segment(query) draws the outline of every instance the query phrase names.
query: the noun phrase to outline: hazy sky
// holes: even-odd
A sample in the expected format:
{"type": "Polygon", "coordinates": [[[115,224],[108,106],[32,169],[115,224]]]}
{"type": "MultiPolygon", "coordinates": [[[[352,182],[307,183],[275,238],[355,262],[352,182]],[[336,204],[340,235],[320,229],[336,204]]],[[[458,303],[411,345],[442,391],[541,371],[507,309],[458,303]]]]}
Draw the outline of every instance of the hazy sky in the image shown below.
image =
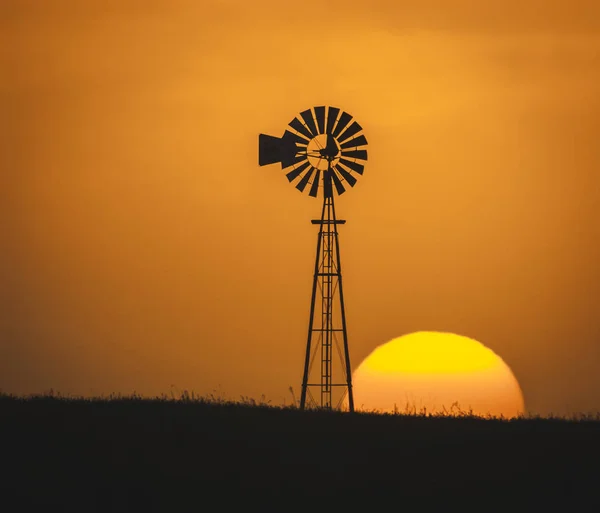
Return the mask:
{"type": "Polygon", "coordinates": [[[368,169],[355,188],[337,201],[338,215],[348,220],[340,233],[351,356],[354,369],[374,347],[396,336],[419,330],[451,331],[480,340],[507,361],[520,382],[530,411],[562,413],[600,410],[600,173],[600,4],[597,0],[543,1],[259,1],[6,1],[0,7],[0,390],[16,393],[42,392],[52,388],[66,394],[169,393],[172,385],[204,394],[218,388],[228,397],[265,395],[274,402],[290,401],[288,387],[300,388],[317,229],[308,221],[319,214],[319,202],[291,188],[278,166],[257,167],[258,132],[280,135],[296,113],[315,105],[338,105],[361,122],[370,144],[368,169]]]}

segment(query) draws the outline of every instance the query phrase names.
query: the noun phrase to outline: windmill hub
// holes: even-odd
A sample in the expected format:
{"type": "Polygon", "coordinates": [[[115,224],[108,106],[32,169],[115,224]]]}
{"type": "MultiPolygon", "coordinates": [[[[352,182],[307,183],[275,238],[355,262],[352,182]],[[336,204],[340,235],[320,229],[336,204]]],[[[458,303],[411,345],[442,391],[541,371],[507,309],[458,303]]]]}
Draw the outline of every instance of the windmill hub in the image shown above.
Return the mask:
{"type": "Polygon", "coordinates": [[[326,170],[328,166],[328,162],[331,162],[332,166],[339,164],[340,150],[339,145],[334,138],[326,134],[321,134],[312,139],[308,144],[306,152],[309,163],[316,169],[322,170],[326,170]]]}

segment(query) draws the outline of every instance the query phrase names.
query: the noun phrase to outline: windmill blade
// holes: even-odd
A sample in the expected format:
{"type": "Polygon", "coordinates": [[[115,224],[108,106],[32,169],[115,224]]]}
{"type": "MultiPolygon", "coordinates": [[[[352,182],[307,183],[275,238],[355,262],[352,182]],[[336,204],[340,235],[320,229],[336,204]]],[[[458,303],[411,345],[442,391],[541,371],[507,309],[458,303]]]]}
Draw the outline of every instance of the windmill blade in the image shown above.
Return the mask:
{"type": "Polygon", "coordinates": [[[342,144],[340,146],[342,150],[348,148],[355,147],[364,146],[368,144],[366,139],[364,135],[361,135],[342,144]]]}
{"type": "Polygon", "coordinates": [[[345,169],[341,166],[339,165],[335,167],[335,168],[346,182],[352,187],[356,184],[357,180],[354,176],[353,176],[345,169]]]}
{"type": "Polygon", "coordinates": [[[340,159],[340,164],[342,164],[345,166],[361,175],[363,174],[364,170],[364,166],[361,164],[342,158],[340,159]]]}
{"type": "Polygon", "coordinates": [[[312,112],[310,109],[308,109],[304,111],[300,113],[300,114],[304,121],[309,131],[312,135],[313,137],[317,135],[318,135],[317,127],[316,127],[312,112]]]}
{"type": "Polygon", "coordinates": [[[328,111],[327,124],[326,133],[332,135],[334,126],[340,111],[340,109],[335,107],[329,107],[328,111]]]}
{"type": "Polygon", "coordinates": [[[331,176],[336,189],[339,196],[345,192],[345,189],[340,179],[334,169],[331,172],[331,176]]]}
{"type": "Polygon", "coordinates": [[[355,121],[337,138],[340,143],[346,140],[356,134],[362,130],[362,126],[357,122],[355,121]]]}
{"type": "Polygon", "coordinates": [[[282,169],[294,166],[307,160],[307,155],[298,154],[300,155],[292,154],[284,154],[281,161],[282,169]]]}
{"type": "Polygon", "coordinates": [[[314,107],[316,122],[317,120],[318,130],[318,134],[322,134],[325,133],[325,106],[316,106],[318,107],[314,107]]]}
{"type": "Polygon", "coordinates": [[[310,189],[309,196],[313,197],[317,197],[321,172],[318,168],[314,179],[310,189]]]}
{"type": "Polygon", "coordinates": [[[297,189],[302,192],[304,190],[310,179],[315,170],[315,168],[311,167],[307,173],[301,179],[296,186],[297,189]]]}
{"type": "Polygon", "coordinates": [[[303,135],[309,140],[313,138],[312,134],[309,131],[301,121],[296,118],[294,118],[289,124],[292,128],[303,135]]]}
{"type": "Polygon", "coordinates": [[[305,162],[286,174],[286,176],[289,182],[291,182],[303,172],[310,165],[308,161],[305,161],[305,162]]]}
{"type": "Polygon", "coordinates": [[[309,139],[305,138],[305,137],[295,133],[288,131],[290,130],[285,130],[284,134],[281,139],[285,141],[290,141],[296,144],[304,145],[305,146],[309,143],[309,139]]]}
{"type": "Polygon", "coordinates": [[[367,161],[367,151],[365,150],[346,150],[341,152],[344,157],[350,158],[354,158],[363,160],[367,161]]]}
{"type": "Polygon", "coordinates": [[[352,116],[346,112],[342,112],[342,113],[334,130],[333,131],[332,135],[337,138],[337,137],[341,132],[348,124],[352,118],[352,116]]]}

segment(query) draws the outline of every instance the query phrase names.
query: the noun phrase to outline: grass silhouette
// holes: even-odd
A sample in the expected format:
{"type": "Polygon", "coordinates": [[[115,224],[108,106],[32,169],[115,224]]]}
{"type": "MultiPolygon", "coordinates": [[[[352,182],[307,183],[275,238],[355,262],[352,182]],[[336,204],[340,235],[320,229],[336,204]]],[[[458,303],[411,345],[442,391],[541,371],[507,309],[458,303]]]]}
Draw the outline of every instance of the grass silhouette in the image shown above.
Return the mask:
{"type": "Polygon", "coordinates": [[[0,481],[0,502],[19,505],[3,511],[189,511],[250,509],[293,511],[304,504],[317,509],[330,502],[336,509],[363,503],[372,508],[377,504],[417,505],[416,509],[464,509],[470,504],[486,509],[503,505],[519,511],[564,508],[600,506],[599,490],[600,420],[597,416],[501,419],[476,417],[466,412],[392,414],[301,411],[294,404],[280,407],[270,405],[266,398],[231,401],[218,396],[201,397],[186,391],[154,398],[114,395],[97,398],[63,397],[55,393],[25,397],[0,395],[0,455],[5,477],[0,481]]]}

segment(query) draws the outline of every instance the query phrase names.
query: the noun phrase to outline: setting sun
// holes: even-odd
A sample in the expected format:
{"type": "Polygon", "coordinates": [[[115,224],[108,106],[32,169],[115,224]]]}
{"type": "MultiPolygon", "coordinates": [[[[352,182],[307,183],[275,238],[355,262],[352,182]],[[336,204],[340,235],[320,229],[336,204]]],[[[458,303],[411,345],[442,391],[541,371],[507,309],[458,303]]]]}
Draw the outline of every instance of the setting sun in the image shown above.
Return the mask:
{"type": "Polygon", "coordinates": [[[419,332],[396,338],[376,348],[360,365],[353,374],[354,401],[357,409],[387,412],[403,412],[450,413],[471,412],[476,415],[514,417],[524,413],[524,401],[520,387],[510,368],[494,352],[477,341],[457,334],[436,332],[419,332]]]}

